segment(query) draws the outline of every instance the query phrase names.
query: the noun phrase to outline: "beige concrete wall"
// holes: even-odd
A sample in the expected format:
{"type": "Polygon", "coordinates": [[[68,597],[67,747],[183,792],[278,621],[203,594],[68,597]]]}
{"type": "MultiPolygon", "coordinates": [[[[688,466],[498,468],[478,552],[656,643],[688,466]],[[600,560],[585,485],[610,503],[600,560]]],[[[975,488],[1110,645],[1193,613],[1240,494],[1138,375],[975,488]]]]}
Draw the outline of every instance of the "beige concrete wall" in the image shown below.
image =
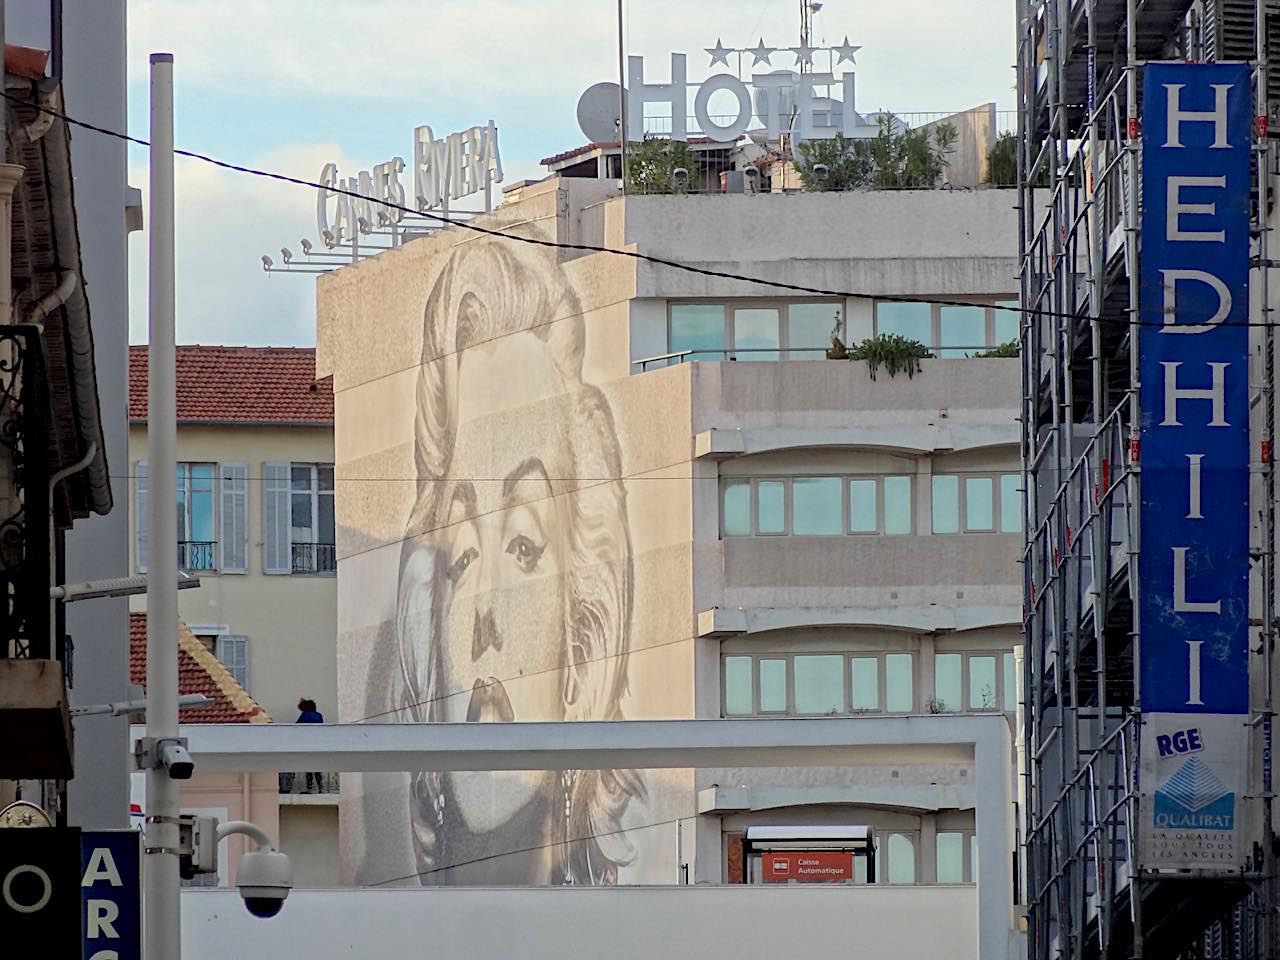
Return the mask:
{"type": "MultiPolygon", "coordinates": [[[[181,809],[226,809],[228,820],[248,820],[261,827],[276,845],[281,842],[278,799],[278,778],[276,774],[221,774],[197,772],[190,780],[183,783],[181,791],[181,809]]],[[[235,884],[235,871],[241,856],[253,848],[249,838],[239,835],[224,840],[219,850],[220,861],[225,860],[229,868],[227,877],[229,885],[235,884]]],[[[330,837],[329,846],[334,844],[330,837]]]]}
{"type": "Polygon", "coordinates": [[[338,810],[335,804],[282,804],[279,814],[281,849],[288,852],[293,865],[295,887],[299,889],[334,887],[340,882],[340,854],[336,838],[338,834],[338,810]]]}
{"type": "MultiPolygon", "coordinates": [[[[251,694],[277,722],[291,722],[297,717],[296,702],[302,695],[316,700],[320,710],[335,719],[338,712],[335,651],[336,623],[336,579],[332,576],[263,575],[262,463],[269,461],[333,462],[333,434],[329,429],[310,427],[206,426],[180,425],[178,432],[178,460],[194,462],[238,462],[248,464],[248,572],[244,574],[201,573],[201,587],[179,593],[179,616],[192,627],[226,627],[226,632],[249,637],[251,694]]],[[[147,459],[145,426],[136,424],[130,427],[129,468],[131,476],[138,461],[147,459]]],[[[137,570],[135,525],[130,530],[130,565],[137,570]]],[[[131,598],[131,610],[145,611],[145,595],[131,598]]],[[[130,479],[129,492],[131,515],[135,502],[136,481],[130,479]]]]}

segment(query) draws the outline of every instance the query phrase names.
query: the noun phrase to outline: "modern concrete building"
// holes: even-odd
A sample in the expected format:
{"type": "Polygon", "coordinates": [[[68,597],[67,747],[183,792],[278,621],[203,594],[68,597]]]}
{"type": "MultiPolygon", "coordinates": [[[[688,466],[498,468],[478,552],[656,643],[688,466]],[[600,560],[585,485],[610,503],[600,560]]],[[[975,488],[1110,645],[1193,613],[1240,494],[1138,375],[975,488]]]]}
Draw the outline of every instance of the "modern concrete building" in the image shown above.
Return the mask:
{"type": "MultiPolygon", "coordinates": [[[[199,588],[179,592],[179,615],[196,639],[275,722],[293,723],[301,697],[314,700],[331,721],[337,713],[335,645],[336,628],[332,394],[328,381],[316,381],[313,350],[190,345],[177,348],[179,561],[184,571],[200,578],[199,588]]],[[[300,882],[313,887],[337,883],[337,776],[322,771],[318,783],[300,771],[271,781],[280,794],[280,841],[298,856],[300,882]]],[[[133,520],[130,553],[134,573],[147,572],[147,356],[145,346],[130,347],[129,437],[130,489],[133,520]]],[[[145,612],[146,596],[132,598],[134,614],[145,612]]]]}
{"type": "Polygon", "coordinates": [[[1019,481],[1017,360],[973,357],[1014,339],[1015,237],[1012,193],[1005,191],[618,197],[617,181],[555,178],[518,187],[488,223],[510,234],[641,254],[542,249],[449,229],[319,279],[317,373],[334,378],[337,476],[339,717],[343,722],[615,720],[827,716],[909,718],[852,766],[546,773],[368,773],[343,781],[344,882],[450,884],[725,883],[741,875],[737,840],[747,825],[869,824],[879,837],[878,881],[893,885],[955,886],[972,910],[994,911],[1016,948],[1010,860],[976,864],[978,811],[997,809],[1003,851],[1014,843],[1015,761],[1009,748],[999,791],[978,789],[972,755],[918,735],[937,714],[978,713],[1011,732],[1017,702],[1022,504],[1019,481]],[[825,359],[834,335],[850,346],[888,332],[923,341],[933,357],[895,375],[861,361],[825,359]],[[645,254],[691,266],[691,271],[643,260],[645,254]]]}

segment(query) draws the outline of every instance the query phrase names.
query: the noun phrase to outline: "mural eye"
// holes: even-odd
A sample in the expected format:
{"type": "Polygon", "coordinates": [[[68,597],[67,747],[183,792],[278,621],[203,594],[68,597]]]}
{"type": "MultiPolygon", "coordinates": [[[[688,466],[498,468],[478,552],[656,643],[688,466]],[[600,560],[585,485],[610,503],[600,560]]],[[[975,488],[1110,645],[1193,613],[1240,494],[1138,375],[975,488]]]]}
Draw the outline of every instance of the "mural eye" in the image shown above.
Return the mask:
{"type": "Polygon", "coordinates": [[[447,577],[451,583],[456,583],[478,556],[478,551],[473,547],[469,547],[449,566],[446,572],[447,577]]]}
{"type": "Polygon", "coordinates": [[[513,556],[525,572],[529,572],[535,567],[545,551],[545,545],[540,545],[523,535],[518,535],[510,541],[506,549],[507,553],[513,556]]]}

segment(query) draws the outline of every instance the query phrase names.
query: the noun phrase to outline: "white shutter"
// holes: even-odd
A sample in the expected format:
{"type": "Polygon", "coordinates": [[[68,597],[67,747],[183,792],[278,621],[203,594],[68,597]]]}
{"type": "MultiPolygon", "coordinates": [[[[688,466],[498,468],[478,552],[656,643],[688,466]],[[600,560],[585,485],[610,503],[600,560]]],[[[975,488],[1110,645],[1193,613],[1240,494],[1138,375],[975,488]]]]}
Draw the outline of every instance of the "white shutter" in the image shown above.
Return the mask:
{"type": "Polygon", "coordinates": [[[247,527],[247,498],[248,466],[242,463],[220,463],[219,468],[220,515],[219,523],[220,567],[221,573],[246,573],[248,560],[247,527]]]}
{"type": "Polygon", "coordinates": [[[249,671],[248,640],[247,636],[231,635],[218,636],[216,655],[245,691],[249,691],[249,671]]]}
{"type": "Polygon", "coordinates": [[[134,502],[135,522],[135,553],[138,572],[146,572],[148,564],[148,534],[149,512],[148,483],[148,469],[146,461],[138,461],[135,465],[135,498],[134,502]]]}
{"type": "Polygon", "coordinates": [[[264,464],[263,481],[263,573],[268,574],[289,574],[291,570],[290,519],[289,510],[289,484],[290,464],[286,462],[268,462],[264,464]]]}

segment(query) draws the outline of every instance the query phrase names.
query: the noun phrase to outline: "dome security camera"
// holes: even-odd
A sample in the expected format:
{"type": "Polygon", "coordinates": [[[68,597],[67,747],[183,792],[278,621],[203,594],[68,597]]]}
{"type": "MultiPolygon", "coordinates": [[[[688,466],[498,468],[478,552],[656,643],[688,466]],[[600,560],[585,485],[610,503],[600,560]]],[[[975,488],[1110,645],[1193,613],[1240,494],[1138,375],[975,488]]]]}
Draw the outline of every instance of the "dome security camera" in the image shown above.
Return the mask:
{"type": "Polygon", "coordinates": [[[268,918],[276,916],[281,910],[293,884],[291,863],[288,855],[268,847],[261,847],[255,851],[244,854],[240,859],[236,874],[236,883],[247,910],[255,917],[268,918]]]}

